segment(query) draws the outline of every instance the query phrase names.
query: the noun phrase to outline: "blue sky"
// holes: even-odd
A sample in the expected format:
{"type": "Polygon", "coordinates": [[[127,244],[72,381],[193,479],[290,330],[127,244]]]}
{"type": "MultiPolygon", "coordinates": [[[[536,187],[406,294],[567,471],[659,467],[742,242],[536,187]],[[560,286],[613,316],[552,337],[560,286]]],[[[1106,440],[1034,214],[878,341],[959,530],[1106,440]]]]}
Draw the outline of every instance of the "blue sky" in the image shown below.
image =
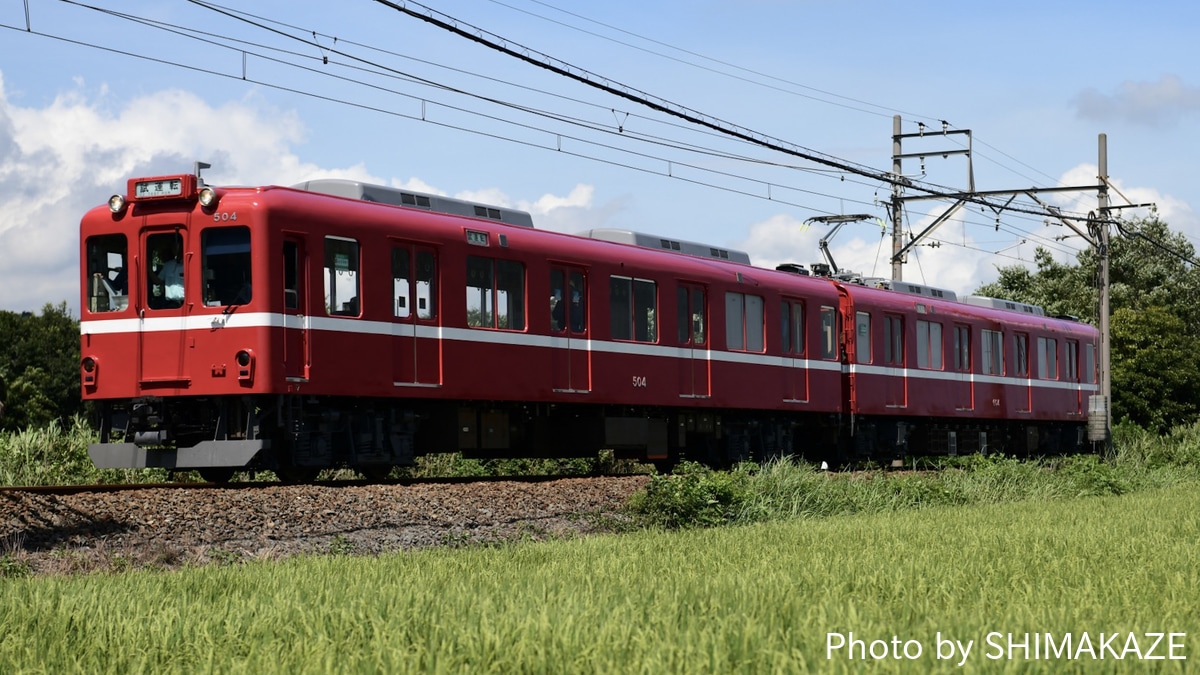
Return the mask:
{"type": "MultiPolygon", "coordinates": [[[[48,302],[78,306],[77,227],[81,214],[123,188],[128,177],[190,171],[196,159],[213,164],[204,177],[213,184],[289,184],[320,177],[348,177],[530,210],[538,227],[572,232],[611,226],[745,250],[758,265],[817,262],[823,226],[804,227],[810,216],[865,212],[886,221],[887,184],[736,141],[484,47],[376,2],[302,3],[275,1],[238,3],[243,21],[203,5],[176,0],[92,2],[125,18],[61,0],[0,0],[0,266],[0,310],[36,310],[48,302]]],[[[742,1],[565,3],[561,0],[429,0],[425,6],[522,47],[667,102],[851,165],[890,171],[893,115],[902,115],[904,133],[917,132],[917,122],[972,131],[973,179],[979,191],[1096,183],[1097,134],[1106,133],[1114,201],[1153,202],[1171,227],[1200,242],[1199,195],[1193,169],[1200,133],[1200,52],[1194,41],[1200,6],[1184,2],[1011,2],[999,3],[746,0],[742,1]]],[[[1083,243],[1035,215],[973,208],[950,220],[910,256],[903,278],[966,293],[995,278],[997,265],[1028,263],[1039,244],[1068,259],[1083,243]]],[[[904,152],[931,152],[925,161],[905,160],[904,175],[955,190],[967,188],[966,157],[939,153],[959,147],[963,136],[905,140],[904,152]]],[[[845,226],[830,245],[839,266],[887,277],[889,244],[878,222],[845,226]]],[[[909,202],[904,226],[917,232],[947,205],[938,202],[909,202]]],[[[1043,197],[1068,211],[1084,213],[1096,206],[1095,192],[1043,197]]]]}

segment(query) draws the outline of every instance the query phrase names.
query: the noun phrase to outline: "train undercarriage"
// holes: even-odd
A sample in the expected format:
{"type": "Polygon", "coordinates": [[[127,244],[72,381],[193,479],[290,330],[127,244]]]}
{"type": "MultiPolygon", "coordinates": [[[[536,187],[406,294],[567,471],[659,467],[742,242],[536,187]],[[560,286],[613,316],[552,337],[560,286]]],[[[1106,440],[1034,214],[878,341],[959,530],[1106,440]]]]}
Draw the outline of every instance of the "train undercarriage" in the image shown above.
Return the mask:
{"type": "Polygon", "coordinates": [[[412,465],[418,455],[454,452],[473,458],[557,458],[596,457],[601,450],[611,450],[615,457],[653,463],[664,471],[684,460],[721,468],[745,461],[765,461],[790,456],[833,468],[870,462],[897,465],[909,457],[1000,453],[1019,457],[1066,454],[1085,449],[1086,423],[983,422],[967,420],[741,411],[464,401],[413,401],[292,396],[229,396],[225,397],[155,398],[103,402],[99,405],[100,441],[88,450],[98,468],[159,468],[197,471],[207,480],[226,481],[238,470],[270,470],[292,483],[312,481],[322,469],[349,468],[373,478],[386,476],[394,467],[412,465]]]}

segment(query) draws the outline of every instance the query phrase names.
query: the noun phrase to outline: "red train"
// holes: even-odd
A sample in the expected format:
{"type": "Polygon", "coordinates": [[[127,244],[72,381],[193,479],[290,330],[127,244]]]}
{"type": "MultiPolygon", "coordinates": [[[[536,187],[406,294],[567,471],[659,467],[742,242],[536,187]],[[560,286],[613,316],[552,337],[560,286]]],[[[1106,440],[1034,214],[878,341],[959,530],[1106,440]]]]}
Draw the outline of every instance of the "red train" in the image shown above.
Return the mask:
{"type": "Polygon", "coordinates": [[[960,302],[952,293],[901,282],[864,285],[807,274],[799,267],[755,268],[743,252],[608,229],[577,235],[536,230],[527,213],[348,181],[313,181],[296,187],[210,187],[196,174],[129,179],[126,191],[81,219],[81,379],[84,398],[97,402],[101,440],[89,449],[96,466],[189,468],[217,481],[242,468],[272,469],[288,480],[309,480],[323,467],[349,466],[373,476],[425,453],[455,451],[482,457],[593,456],[601,449],[666,465],[685,458],[715,464],[793,454],[821,461],[994,451],[1018,454],[1070,451],[1085,443],[1087,397],[1095,391],[1095,329],[1078,321],[1042,316],[1040,309],[974,297],[960,302]]]}

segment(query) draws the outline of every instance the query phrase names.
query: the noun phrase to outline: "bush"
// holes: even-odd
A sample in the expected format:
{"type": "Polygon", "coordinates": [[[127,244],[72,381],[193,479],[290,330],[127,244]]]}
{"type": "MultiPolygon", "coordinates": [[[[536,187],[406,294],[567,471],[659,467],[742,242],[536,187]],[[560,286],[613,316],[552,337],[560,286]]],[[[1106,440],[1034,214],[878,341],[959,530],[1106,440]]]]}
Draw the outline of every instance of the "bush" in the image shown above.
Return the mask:
{"type": "Polygon", "coordinates": [[[653,476],[645,491],[637,495],[631,504],[632,511],[647,522],[668,528],[719,525],[743,519],[743,509],[749,500],[753,465],[743,465],[730,472],[713,472],[697,462],[684,462],[677,466],[675,473],[665,475],[657,474],[653,476]]]}

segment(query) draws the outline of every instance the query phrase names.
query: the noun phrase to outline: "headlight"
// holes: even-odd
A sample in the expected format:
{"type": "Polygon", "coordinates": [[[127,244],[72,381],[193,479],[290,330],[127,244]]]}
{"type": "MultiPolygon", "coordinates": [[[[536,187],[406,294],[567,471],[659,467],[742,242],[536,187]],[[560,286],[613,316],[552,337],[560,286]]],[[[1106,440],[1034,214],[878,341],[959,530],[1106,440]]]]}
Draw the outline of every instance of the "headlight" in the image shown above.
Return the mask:
{"type": "Polygon", "coordinates": [[[126,206],[126,201],[124,196],[115,193],[108,201],[108,204],[111,212],[115,214],[119,214],[123,212],[126,206]]]}
{"type": "Polygon", "coordinates": [[[202,207],[206,208],[210,208],[216,205],[218,198],[216,191],[210,187],[203,187],[199,193],[199,201],[202,207]]]}

